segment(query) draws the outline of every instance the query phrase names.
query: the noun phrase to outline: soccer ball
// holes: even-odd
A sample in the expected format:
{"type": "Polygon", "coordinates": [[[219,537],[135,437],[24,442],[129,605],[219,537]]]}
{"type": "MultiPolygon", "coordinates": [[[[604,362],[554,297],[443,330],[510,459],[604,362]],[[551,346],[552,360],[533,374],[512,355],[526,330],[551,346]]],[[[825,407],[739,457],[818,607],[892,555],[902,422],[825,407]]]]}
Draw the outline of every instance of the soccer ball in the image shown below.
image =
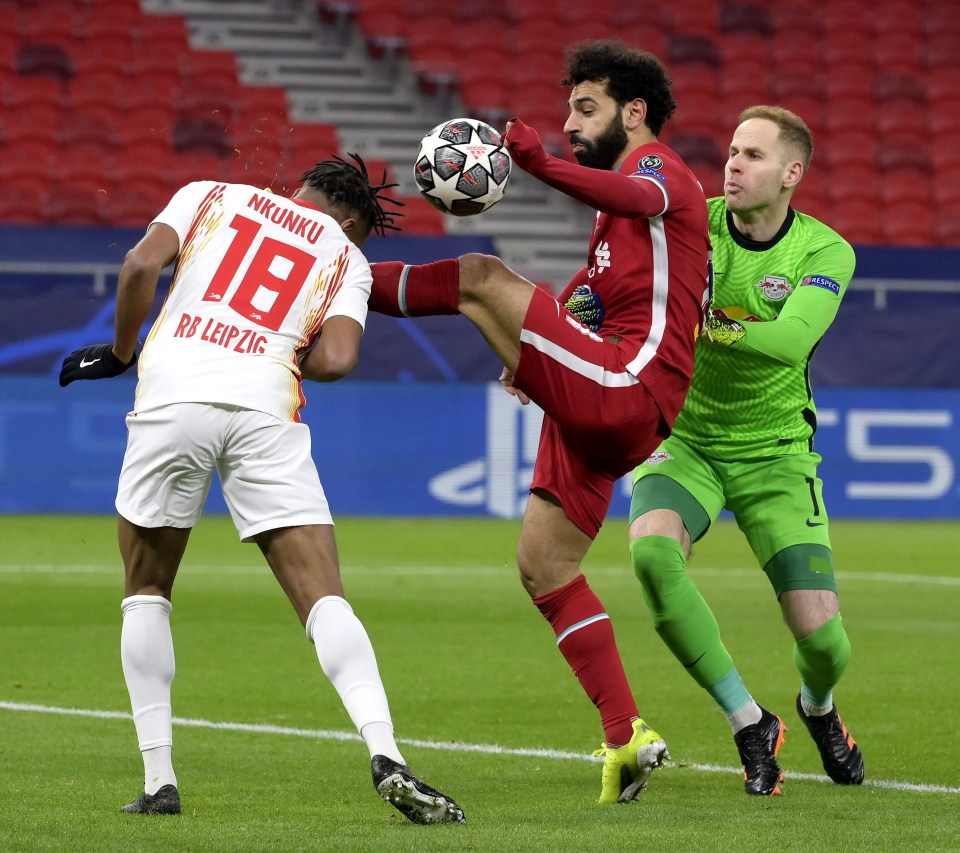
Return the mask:
{"type": "Polygon", "coordinates": [[[432,129],[422,140],[414,167],[415,179],[423,197],[441,212],[459,216],[471,216],[487,210],[502,198],[511,172],[512,160],[503,145],[500,133],[488,124],[472,118],[455,118],[432,129]]]}

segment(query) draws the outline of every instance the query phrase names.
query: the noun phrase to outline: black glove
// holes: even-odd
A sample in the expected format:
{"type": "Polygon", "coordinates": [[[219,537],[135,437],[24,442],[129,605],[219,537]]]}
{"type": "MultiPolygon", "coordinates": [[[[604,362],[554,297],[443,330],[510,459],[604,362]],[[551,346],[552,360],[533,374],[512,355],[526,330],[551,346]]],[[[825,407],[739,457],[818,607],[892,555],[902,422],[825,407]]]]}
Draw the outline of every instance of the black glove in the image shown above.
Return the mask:
{"type": "Polygon", "coordinates": [[[91,380],[111,377],[121,374],[137,362],[137,356],[135,351],[131,360],[126,364],[120,361],[113,352],[112,344],[90,346],[76,350],[66,357],[63,361],[59,379],[59,387],[65,387],[73,381],[81,379],[91,380]]]}

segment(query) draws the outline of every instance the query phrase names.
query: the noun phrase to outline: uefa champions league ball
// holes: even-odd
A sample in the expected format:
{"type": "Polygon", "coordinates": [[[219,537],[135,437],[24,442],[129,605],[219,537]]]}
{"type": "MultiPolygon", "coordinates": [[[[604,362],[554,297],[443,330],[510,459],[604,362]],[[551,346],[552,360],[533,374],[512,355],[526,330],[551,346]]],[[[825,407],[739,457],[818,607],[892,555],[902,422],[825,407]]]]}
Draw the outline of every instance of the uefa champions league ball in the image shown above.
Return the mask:
{"type": "Polygon", "coordinates": [[[436,126],[422,139],[414,169],[416,182],[424,198],[441,212],[458,216],[471,216],[487,210],[502,198],[511,173],[512,161],[502,142],[501,134],[490,125],[472,118],[456,118],[436,126]]]}

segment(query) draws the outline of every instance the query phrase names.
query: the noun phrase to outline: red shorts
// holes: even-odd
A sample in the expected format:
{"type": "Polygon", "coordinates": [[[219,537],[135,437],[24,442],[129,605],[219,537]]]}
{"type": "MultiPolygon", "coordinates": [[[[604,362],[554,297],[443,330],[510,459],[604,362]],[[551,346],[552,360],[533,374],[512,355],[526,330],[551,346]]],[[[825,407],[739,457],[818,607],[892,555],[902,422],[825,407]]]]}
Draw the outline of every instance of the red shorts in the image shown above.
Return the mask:
{"type": "Polygon", "coordinates": [[[528,309],[521,334],[521,355],[513,383],[543,409],[545,414],[531,488],[544,490],[557,497],[570,521],[594,539],[606,515],[616,482],[649,456],[670,431],[652,395],[642,383],[625,369],[629,359],[620,345],[590,333],[553,298],[538,289],[528,309]]]}

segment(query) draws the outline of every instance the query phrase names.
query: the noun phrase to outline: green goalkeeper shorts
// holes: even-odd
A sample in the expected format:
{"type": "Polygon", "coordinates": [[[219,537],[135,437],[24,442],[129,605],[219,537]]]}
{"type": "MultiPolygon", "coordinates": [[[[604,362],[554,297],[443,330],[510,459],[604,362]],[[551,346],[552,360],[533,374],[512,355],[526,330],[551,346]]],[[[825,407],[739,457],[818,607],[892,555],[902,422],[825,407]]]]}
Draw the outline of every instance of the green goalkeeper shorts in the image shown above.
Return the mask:
{"type": "Polygon", "coordinates": [[[816,474],[822,457],[812,452],[740,461],[724,461],[706,457],[676,436],[669,437],[635,472],[629,521],[653,509],[671,509],[680,514],[693,542],[700,540],[724,507],[730,510],[778,595],[792,589],[824,589],[836,591],[829,537],[829,524],[822,496],[822,482],[816,474]]]}

